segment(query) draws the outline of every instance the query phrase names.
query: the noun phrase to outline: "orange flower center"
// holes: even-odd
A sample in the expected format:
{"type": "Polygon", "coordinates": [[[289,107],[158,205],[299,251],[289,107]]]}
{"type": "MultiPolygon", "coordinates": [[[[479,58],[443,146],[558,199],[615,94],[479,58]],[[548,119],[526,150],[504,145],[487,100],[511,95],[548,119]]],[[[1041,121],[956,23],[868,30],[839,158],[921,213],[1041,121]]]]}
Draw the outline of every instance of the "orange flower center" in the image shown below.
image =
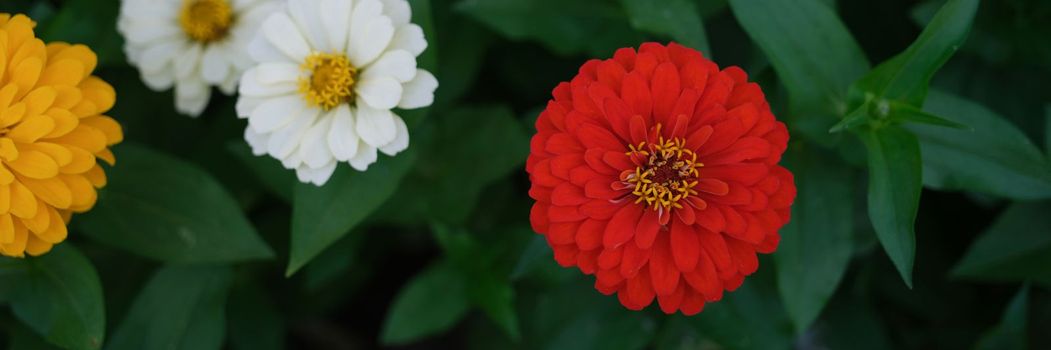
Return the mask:
{"type": "Polygon", "coordinates": [[[312,53],[300,67],[310,74],[309,78],[304,77],[299,80],[299,90],[310,105],[320,107],[325,110],[331,109],[342,103],[354,101],[354,87],[357,80],[358,70],[344,54],[312,53]]]}
{"type": "Polygon", "coordinates": [[[682,208],[681,200],[698,193],[694,188],[698,184],[699,168],[704,165],[697,161],[697,154],[685,147],[685,142],[681,137],[667,140],[660,136],[657,143],[650,143],[642,142],[637,145],[629,145],[630,151],[626,154],[635,160],[638,165],[633,173],[629,173],[625,181],[634,186],[632,193],[637,197],[635,203],[642,203],[655,210],[669,210],[673,208],[682,208]]]}
{"type": "Polygon", "coordinates": [[[233,21],[233,12],[229,3],[225,0],[185,0],[182,7],[179,17],[179,22],[182,28],[187,35],[194,40],[203,43],[207,43],[219,40],[225,38],[233,21]]]}

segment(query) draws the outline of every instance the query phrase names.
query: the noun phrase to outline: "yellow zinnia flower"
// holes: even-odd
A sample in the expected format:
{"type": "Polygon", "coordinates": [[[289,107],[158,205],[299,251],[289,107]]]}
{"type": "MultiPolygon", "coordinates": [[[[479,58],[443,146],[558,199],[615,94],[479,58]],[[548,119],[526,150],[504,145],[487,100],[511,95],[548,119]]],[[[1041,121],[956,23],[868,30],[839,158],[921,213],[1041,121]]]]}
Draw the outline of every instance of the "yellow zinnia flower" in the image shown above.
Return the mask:
{"type": "Polygon", "coordinates": [[[87,211],[95,204],[97,197],[96,189],[106,185],[106,175],[95,159],[100,158],[111,165],[116,161],[108,147],[120,142],[123,137],[121,126],[114,120],[102,114],[115,104],[115,90],[108,84],[91,73],[97,65],[96,55],[86,46],[58,42],[46,44],[34,35],[35,22],[23,15],[0,14],[0,254],[16,257],[44,254],[67,237],[66,224],[73,213],[87,211]]]}

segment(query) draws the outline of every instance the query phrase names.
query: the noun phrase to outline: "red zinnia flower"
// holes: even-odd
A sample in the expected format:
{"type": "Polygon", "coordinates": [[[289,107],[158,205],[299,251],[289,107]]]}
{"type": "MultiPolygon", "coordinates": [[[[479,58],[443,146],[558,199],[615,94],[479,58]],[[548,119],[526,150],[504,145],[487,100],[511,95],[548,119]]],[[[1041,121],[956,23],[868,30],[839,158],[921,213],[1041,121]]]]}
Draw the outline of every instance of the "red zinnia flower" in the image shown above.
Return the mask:
{"type": "Polygon", "coordinates": [[[705,302],[721,300],[723,290],[733,291],[759,267],[756,253],[772,253],[780,240],[777,232],[788,220],[796,191],[792,174],[778,164],[789,137],[785,125],[775,119],[758,84],[748,82],[746,73],[736,66],[721,70],[697,51],[673,43],[667,46],[647,42],[636,52],[632,47],[618,50],[612,59],[587,61],[570,83],[560,83],[553,91],[554,98],[539,117],[526,168],[533,184],[528,194],[536,200],[529,217],[535,231],[546,236],[559,264],[596,276],[595,288],[605,294],[617,293],[621,304],[636,311],[650,305],[656,296],[663,312],[691,315],[701,311],[705,302]]]}

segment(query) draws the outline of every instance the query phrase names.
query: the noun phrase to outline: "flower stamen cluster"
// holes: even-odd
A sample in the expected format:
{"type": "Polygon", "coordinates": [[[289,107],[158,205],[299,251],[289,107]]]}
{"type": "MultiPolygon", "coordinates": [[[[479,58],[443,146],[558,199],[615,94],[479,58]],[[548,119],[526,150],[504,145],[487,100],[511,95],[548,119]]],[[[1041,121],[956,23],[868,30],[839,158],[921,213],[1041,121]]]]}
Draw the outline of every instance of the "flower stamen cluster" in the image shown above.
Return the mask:
{"type": "Polygon", "coordinates": [[[307,57],[300,68],[309,73],[309,78],[303,76],[299,80],[299,90],[303,95],[305,100],[312,106],[319,107],[325,110],[329,110],[344,102],[351,103],[354,99],[354,86],[357,80],[358,70],[343,54],[314,53],[307,57]]]}
{"type": "Polygon", "coordinates": [[[226,37],[234,20],[232,8],[226,0],[186,0],[183,4],[179,17],[179,24],[187,35],[194,40],[203,43],[207,43],[220,40],[226,37]]]}
{"type": "Polygon", "coordinates": [[[697,162],[697,154],[685,147],[685,140],[678,138],[666,139],[660,136],[658,142],[654,143],[641,142],[637,145],[628,145],[630,151],[625,153],[639,164],[633,172],[627,172],[622,176],[624,183],[633,187],[632,194],[637,196],[635,203],[645,203],[650,209],[667,211],[673,208],[682,208],[681,200],[699,193],[695,190],[700,174],[698,168],[703,167],[703,163],[697,162]]]}

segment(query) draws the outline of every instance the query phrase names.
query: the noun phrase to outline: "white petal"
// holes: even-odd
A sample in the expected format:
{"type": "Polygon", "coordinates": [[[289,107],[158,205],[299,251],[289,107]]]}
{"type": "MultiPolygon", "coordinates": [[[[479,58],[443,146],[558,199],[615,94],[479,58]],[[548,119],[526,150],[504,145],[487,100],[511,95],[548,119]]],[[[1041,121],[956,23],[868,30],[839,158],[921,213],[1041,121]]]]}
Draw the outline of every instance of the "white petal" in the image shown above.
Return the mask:
{"type": "Polygon", "coordinates": [[[210,89],[208,85],[201,80],[191,79],[187,79],[176,84],[175,93],[175,98],[176,110],[181,113],[194,117],[199,116],[203,111],[207,105],[210,98],[210,89]]]}
{"type": "Polygon", "coordinates": [[[299,66],[291,63],[262,63],[257,66],[258,75],[257,78],[261,84],[273,84],[288,83],[297,84],[300,76],[301,70],[299,66]]]}
{"type": "Polygon", "coordinates": [[[221,45],[208,45],[204,50],[202,58],[202,76],[205,81],[212,84],[219,84],[225,80],[230,70],[230,66],[226,59],[221,45]]]}
{"type": "Polygon", "coordinates": [[[296,83],[292,82],[278,82],[266,84],[262,83],[260,77],[264,73],[262,72],[263,64],[258,67],[250,69],[244,73],[241,79],[239,91],[242,97],[247,96],[264,97],[291,94],[298,91],[298,87],[296,83]]]}
{"type": "Polygon", "coordinates": [[[177,57],[174,63],[175,71],[175,77],[179,80],[185,79],[192,74],[196,70],[200,60],[203,49],[200,44],[191,44],[181,53],[177,57]]]}
{"type": "Polygon", "coordinates": [[[390,156],[393,156],[408,148],[409,142],[409,135],[407,127],[403,119],[395,114],[392,114],[396,125],[396,138],[386,145],[379,148],[380,151],[390,156]]]}
{"type": "Polygon", "coordinates": [[[428,44],[424,36],[424,33],[421,27],[415,24],[410,23],[397,29],[390,45],[390,49],[400,49],[407,50],[415,56],[418,56],[427,48],[428,44]]]}
{"type": "Polygon", "coordinates": [[[293,117],[291,122],[283,128],[279,129],[271,134],[268,144],[268,153],[276,158],[281,159],[284,163],[294,152],[299,145],[302,137],[311,125],[313,125],[320,110],[312,108],[307,108],[304,112],[293,117]]]}
{"type": "Polygon", "coordinates": [[[424,107],[431,105],[434,99],[434,92],[438,86],[438,81],[431,73],[423,69],[419,69],[414,79],[404,84],[404,89],[397,107],[404,109],[412,109],[424,107]]]}
{"type": "Polygon", "coordinates": [[[303,138],[299,150],[299,156],[303,159],[304,163],[313,168],[318,168],[334,161],[333,157],[327,146],[326,137],[332,123],[332,119],[322,115],[318,120],[316,124],[309,129],[303,138]]]}
{"type": "Polygon", "coordinates": [[[287,6],[291,18],[300,30],[307,42],[308,46],[315,51],[329,52],[333,49],[328,45],[328,41],[325,33],[325,29],[320,21],[320,15],[321,9],[319,0],[289,0],[287,6]]]}
{"type": "Polygon", "coordinates": [[[168,25],[159,23],[141,22],[136,22],[130,23],[126,22],[125,27],[121,32],[127,42],[137,44],[163,42],[167,42],[172,41],[183,36],[183,32],[181,28],[175,25],[168,25]]]}
{"type": "Polygon", "coordinates": [[[346,161],[354,157],[358,150],[359,138],[355,128],[355,124],[354,117],[349,106],[345,104],[341,104],[335,109],[329,112],[328,118],[332,118],[332,123],[329,129],[327,137],[330,151],[335,158],[340,161],[346,161]]]}
{"type": "Polygon", "coordinates": [[[364,79],[358,83],[355,91],[359,96],[358,100],[363,101],[373,108],[378,109],[390,109],[395,107],[401,99],[402,91],[402,86],[396,79],[385,77],[380,78],[364,79]]]}
{"type": "Polygon", "coordinates": [[[329,43],[329,47],[336,52],[345,52],[350,28],[350,19],[352,11],[352,2],[348,0],[322,0],[322,8],[325,9],[320,15],[322,24],[324,25],[329,43]]]}
{"type": "Polygon", "coordinates": [[[151,46],[141,51],[141,57],[139,68],[144,72],[155,73],[169,67],[173,60],[184,48],[184,44],[176,41],[170,41],[161,43],[151,46]]]}
{"type": "Polygon", "coordinates": [[[382,4],[377,0],[363,0],[356,5],[351,19],[349,42],[347,56],[355,66],[361,67],[366,66],[379,56],[388,46],[394,34],[394,28],[389,17],[382,16],[382,4]]]}
{"type": "Polygon", "coordinates": [[[163,70],[156,73],[149,73],[144,71],[141,73],[141,77],[145,84],[151,89],[155,91],[162,91],[171,88],[174,83],[174,74],[170,68],[166,70],[163,70]]]}
{"type": "Polygon", "coordinates": [[[409,81],[416,75],[416,59],[410,52],[403,50],[394,50],[386,52],[382,55],[372,64],[364,69],[361,76],[363,80],[372,78],[385,77],[392,77],[402,83],[409,81]]]}
{"type": "Polygon", "coordinates": [[[237,74],[228,74],[226,79],[218,85],[221,92],[226,95],[230,95],[234,94],[237,90],[239,80],[237,74]]]}
{"type": "Polygon", "coordinates": [[[253,155],[260,156],[266,154],[267,148],[268,135],[264,134],[260,134],[256,132],[250,127],[246,127],[244,135],[246,142],[251,146],[253,155]]]}
{"type": "Polygon", "coordinates": [[[393,115],[389,110],[374,109],[359,105],[355,112],[355,130],[360,138],[366,143],[374,147],[379,147],[387,144],[395,140],[396,136],[397,128],[393,115]]]}
{"type": "Polygon", "coordinates": [[[382,0],[383,6],[383,13],[391,19],[394,26],[397,27],[405,25],[409,23],[411,19],[411,8],[408,2],[404,0],[382,0]]]}
{"type": "Polygon", "coordinates": [[[359,171],[366,171],[369,165],[375,162],[378,156],[377,153],[376,148],[369,145],[363,142],[359,143],[357,155],[348,161],[353,168],[359,171]]]}
{"type": "Polygon", "coordinates": [[[284,54],[268,41],[265,35],[261,32],[250,40],[247,47],[247,51],[250,57],[256,62],[296,62],[284,54]]]}
{"type": "Polygon", "coordinates": [[[284,127],[290,122],[292,118],[304,113],[304,110],[308,108],[301,97],[294,95],[285,96],[267,99],[254,109],[251,113],[249,119],[250,125],[257,131],[261,133],[268,133],[284,127]]]}
{"type": "Polygon", "coordinates": [[[326,165],[316,169],[312,170],[312,175],[310,181],[317,186],[321,186],[325,184],[331,177],[335,170],[337,166],[337,162],[333,161],[326,165]]]}
{"type": "Polygon", "coordinates": [[[305,58],[311,51],[299,30],[289,17],[288,15],[282,12],[277,12],[268,17],[263,24],[261,29],[269,43],[295,62],[303,62],[305,58]]]}

